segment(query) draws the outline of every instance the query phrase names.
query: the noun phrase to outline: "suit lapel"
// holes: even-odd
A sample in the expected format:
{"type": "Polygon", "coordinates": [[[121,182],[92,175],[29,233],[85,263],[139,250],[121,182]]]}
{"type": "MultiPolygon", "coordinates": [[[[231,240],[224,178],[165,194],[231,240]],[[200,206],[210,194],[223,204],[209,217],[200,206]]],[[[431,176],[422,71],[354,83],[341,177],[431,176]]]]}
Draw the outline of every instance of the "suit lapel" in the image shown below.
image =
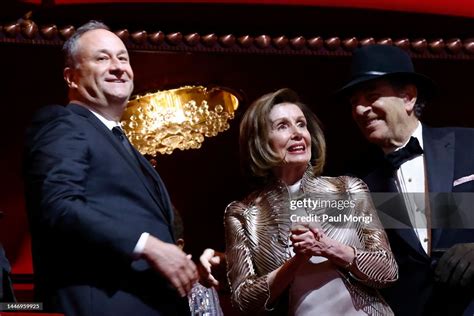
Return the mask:
{"type": "Polygon", "coordinates": [[[451,192],[452,188],[454,172],[454,154],[455,138],[453,130],[452,132],[442,135],[436,135],[435,130],[424,125],[423,126],[423,138],[426,167],[428,178],[428,187],[430,192],[451,192]]]}
{"type": "Polygon", "coordinates": [[[405,203],[400,193],[398,192],[393,175],[388,173],[384,168],[379,168],[364,179],[369,185],[374,201],[379,209],[379,212],[382,212],[390,218],[393,224],[387,224],[386,227],[391,228],[398,227],[403,228],[407,228],[411,227],[411,222],[407,214],[405,203]]]}
{"type": "Polygon", "coordinates": [[[151,178],[154,183],[154,190],[157,194],[157,198],[159,199],[162,210],[167,219],[171,223],[173,220],[173,216],[172,207],[169,196],[166,190],[163,182],[157,172],[152,166],[146,159],[143,155],[142,155],[132,146],[138,161],[142,168],[142,172],[146,174],[151,178]]]}
{"type": "MultiPolygon", "coordinates": [[[[454,159],[455,135],[453,130],[448,133],[436,133],[436,129],[423,125],[423,136],[425,158],[428,182],[428,189],[430,193],[430,201],[434,200],[433,193],[443,193],[452,192],[454,176],[454,159]]],[[[432,249],[436,248],[443,232],[442,229],[432,229],[432,249]]],[[[431,205],[432,218],[437,218],[442,215],[436,207],[439,203],[434,203],[432,201],[431,205]]]]}
{"type": "MultiPolygon", "coordinates": [[[[170,215],[166,207],[170,203],[166,204],[158,195],[158,192],[152,187],[145,177],[146,177],[140,168],[139,164],[144,165],[148,164],[148,162],[143,163],[142,159],[145,160],[143,156],[134,149],[137,159],[135,160],[126,150],[123,145],[101,121],[87,109],[82,106],[71,104],[67,105],[73,112],[86,118],[88,122],[102,134],[127,163],[145,187],[150,195],[158,206],[161,212],[157,212],[157,215],[165,221],[170,226],[170,215]]],[[[156,177],[152,176],[152,177],[156,183],[156,177]]],[[[153,173],[148,171],[148,173],[152,175],[153,173]]],[[[157,172],[153,170],[155,174],[157,172]]]]}

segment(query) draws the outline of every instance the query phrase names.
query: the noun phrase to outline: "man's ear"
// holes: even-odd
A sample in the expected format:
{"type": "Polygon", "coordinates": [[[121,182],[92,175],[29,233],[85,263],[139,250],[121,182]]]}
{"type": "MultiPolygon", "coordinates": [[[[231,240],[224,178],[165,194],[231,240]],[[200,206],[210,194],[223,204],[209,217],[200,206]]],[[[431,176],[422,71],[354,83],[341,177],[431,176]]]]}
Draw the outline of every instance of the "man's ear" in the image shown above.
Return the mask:
{"type": "Polygon", "coordinates": [[[63,71],[63,77],[67,84],[69,88],[77,88],[77,84],[75,83],[75,79],[74,77],[75,73],[73,69],[70,67],[65,67],[63,71]]]}
{"type": "Polygon", "coordinates": [[[417,99],[417,89],[415,85],[413,84],[409,84],[404,87],[403,92],[401,96],[404,101],[406,111],[409,113],[413,112],[417,99]]]}

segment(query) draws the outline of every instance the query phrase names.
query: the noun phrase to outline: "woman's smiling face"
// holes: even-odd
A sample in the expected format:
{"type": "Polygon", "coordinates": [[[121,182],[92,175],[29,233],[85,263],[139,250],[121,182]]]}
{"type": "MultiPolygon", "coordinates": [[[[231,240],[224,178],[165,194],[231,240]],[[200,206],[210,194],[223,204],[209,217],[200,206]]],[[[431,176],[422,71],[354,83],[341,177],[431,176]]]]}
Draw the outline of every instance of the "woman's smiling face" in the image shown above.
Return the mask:
{"type": "Polygon", "coordinates": [[[296,104],[290,103],[283,103],[274,105],[269,114],[270,127],[269,136],[270,147],[281,157],[283,163],[282,168],[295,168],[306,167],[311,158],[311,136],[307,128],[307,121],[301,109],[296,104]]]}

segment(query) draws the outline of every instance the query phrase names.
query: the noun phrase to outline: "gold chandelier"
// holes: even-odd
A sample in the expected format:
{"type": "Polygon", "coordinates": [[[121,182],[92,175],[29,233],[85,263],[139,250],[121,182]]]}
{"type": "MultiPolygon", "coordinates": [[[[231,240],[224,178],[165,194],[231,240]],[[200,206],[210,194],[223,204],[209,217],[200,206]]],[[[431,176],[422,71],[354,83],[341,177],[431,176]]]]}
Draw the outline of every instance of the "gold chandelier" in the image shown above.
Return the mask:
{"type": "Polygon", "coordinates": [[[164,154],[171,154],[174,149],[190,149],[200,148],[205,137],[212,137],[229,128],[228,120],[233,119],[235,111],[239,104],[238,98],[233,94],[221,88],[207,88],[200,86],[186,86],[181,88],[156,92],[136,97],[129,101],[122,118],[122,125],[127,136],[133,145],[143,154],[156,155],[157,153],[164,154]]]}

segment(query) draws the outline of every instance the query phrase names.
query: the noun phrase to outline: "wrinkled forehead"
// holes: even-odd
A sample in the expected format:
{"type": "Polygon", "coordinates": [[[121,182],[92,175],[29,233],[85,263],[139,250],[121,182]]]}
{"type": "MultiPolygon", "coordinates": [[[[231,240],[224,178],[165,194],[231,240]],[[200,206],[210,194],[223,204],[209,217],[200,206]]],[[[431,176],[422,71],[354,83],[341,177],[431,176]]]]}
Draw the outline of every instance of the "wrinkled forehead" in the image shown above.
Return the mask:
{"type": "Polygon", "coordinates": [[[291,102],[282,102],[273,105],[270,110],[270,112],[275,111],[293,111],[302,112],[302,111],[299,105],[295,103],[291,102]]]}
{"type": "Polygon", "coordinates": [[[273,109],[277,107],[298,107],[298,108],[300,107],[296,104],[292,102],[284,101],[285,102],[280,102],[273,105],[272,108],[273,109]]]}
{"type": "Polygon", "coordinates": [[[284,102],[282,103],[278,103],[272,106],[272,107],[268,115],[268,117],[270,121],[274,121],[280,118],[291,117],[300,117],[300,116],[304,117],[304,114],[301,108],[297,104],[290,102],[284,102]]]}
{"type": "Polygon", "coordinates": [[[77,46],[77,54],[92,54],[96,52],[103,51],[108,51],[115,54],[120,53],[128,54],[127,50],[124,43],[118,36],[111,32],[107,30],[103,29],[97,29],[95,30],[91,30],[85,33],[78,39],[77,46]]]}

